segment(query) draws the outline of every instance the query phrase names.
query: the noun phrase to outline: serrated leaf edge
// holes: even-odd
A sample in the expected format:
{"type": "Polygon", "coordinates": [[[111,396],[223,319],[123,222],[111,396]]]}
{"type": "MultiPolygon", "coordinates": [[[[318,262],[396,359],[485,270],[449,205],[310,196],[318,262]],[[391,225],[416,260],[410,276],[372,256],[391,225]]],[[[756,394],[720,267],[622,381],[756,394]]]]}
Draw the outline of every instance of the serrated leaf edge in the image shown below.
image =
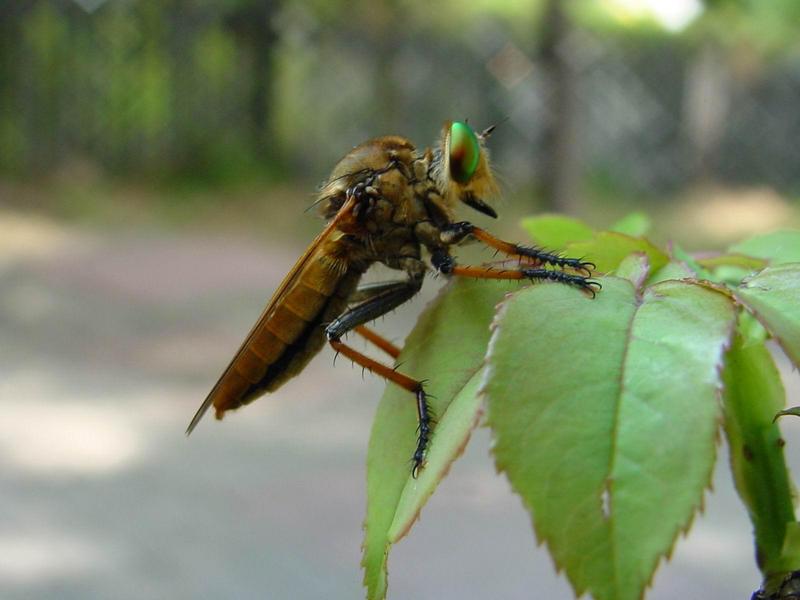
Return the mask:
{"type": "MultiPolygon", "coordinates": [[[[728,291],[736,302],[754,316],[769,334],[778,344],[785,355],[788,358],[795,368],[800,369],[800,357],[795,360],[785,343],[782,336],[777,335],[773,329],[765,321],[761,312],[749,303],[746,298],[740,297],[737,293],[738,288],[748,287],[750,282],[769,269],[774,269],[794,265],[800,270],[800,263],[790,262],[768,266],[744,279],[737,288],[728,291]]],[[[761,287],[760,289],[767,292],[770,289],[761,287]]]]}
{"type": "MultiPolygon", "coordinates": [[[[462,456],[474,430],[480,421],[484,413],[484,409],[480,400],[471,424],[461,442],[450,456],[443,468],[438,470],[434,484],[425,494],[413,516],[408,519],[404,527],[394,535],[388,535],[388,541],[390,545],[399,541],[408,534],[413,525],[420,519],[420,514],[429,499],[443,479],[447,476],[456,460],[462,456]]],[[[483,361],[455,395],[440,419],[440,424],[446,417],[447,413],[455,400],[484,366],[483,361]]],[[[401,494],[401,501],[406,491],[407,487],[414,484],[414,480],[410,476],[401,494]]],[[[397,516],[396,512],[388,531],[390,532],[394,529],[397,516]]],[[[476,392],[476,397],[480,396],[480,386],[476,392]]]]}
{"type": "MultiPolygon", "coordinates": [[[[685,523],[679,524],[664,553],[660,556],[656,557],[649,577],[640,591],[639,600],[643,599],[646,592],[651,587],[661,561],[668,562],[671,558],[679,538],[686,535],[691,528],[697,515],[704,511],[706,493],[712,489],[714,469],[717,461],[723,421],[722,403],[724,358],[732,342],[736,320],[735,315],[730,321],[727,334],[715,363],[716,379],[714,389],[718,408],[714,433],[713,455],[698,502],[691,507],[685,523]]],[[[550,558],[557,573],[566,572],[565,568],[556,562],[548,538],[541,534],[536,524],[533,507],[518,490],[507,474],[507,470],[494,452],[496,437],[489,418],[488,424],[491,430],[491,452],[494,458],[496,472],[505,474],[513,492],[519,497],[530,518],[537,545],[547,547],[550,558]]],[[[493,373],[490,358],[493,353],[498,331],[502,326],[500,322],[505,314],[509,302],[518,292],[507,295],[498,306],[490,327],[492,332],[487,349],[484,374],[478,393],[483,397],[488,407],[488,395],[486,387],[493,373]]],[[[735,302],[734,296],[727,287],[704,280],[666,280],[638,291],[635,284],[628,279],[612,276],[606,276],[622,280],[633,287],[636,306],[628,331],[632,329],[635,318],[643,302],[643,296],[646,291],[670,281],[677,281],[690,285],[697,285],[722,294],[735,302]]],[[[579,589],[567,574],[567,579],[576,596],[580,597],[589,590],[589,585],[579,589]]],[[[623,356],[623,365],[629,348],[629,341],[626,346],[623,356]]],[[[602,507],[602,495],[597,498],[598,504],[602,507]]],[[[624,366],[619,377],[623,378],[624,366]]],[[[620,393],[623,386],[620,382],[620,393]]]]}

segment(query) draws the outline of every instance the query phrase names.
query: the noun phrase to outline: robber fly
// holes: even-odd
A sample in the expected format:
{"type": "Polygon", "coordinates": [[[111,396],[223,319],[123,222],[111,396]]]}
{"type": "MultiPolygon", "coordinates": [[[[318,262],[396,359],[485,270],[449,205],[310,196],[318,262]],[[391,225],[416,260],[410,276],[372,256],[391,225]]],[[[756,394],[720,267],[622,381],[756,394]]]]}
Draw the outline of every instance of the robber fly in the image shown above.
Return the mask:
{"type": "Polygon", "coordinates": [[[427,251],[433,270],[444,275],[491,279],[548,280],[576,286],[594,297],[601,284],[590,278],[595,264],[534,248],[505,242],[469,222],[455,220],[455,209],[461,202],[494,219],[498,215],[484,200],[498,191],[484,145],[494,127],[477,134],[466,122],[446,122],[438,146],[420,153],[406,137],[383,136],[358,145],[341,160],[321,188],[316,203],[328,224],[285,277],[250,333],[193,418],[186,433],[190,433],[213,404],[217,418],[277,388],[300,372],[327,341],[338,353],[414,395],[419,425],[412,472],[415,477],[423,466],[432,431],[431,413],[423,383],[342,343],[342,336],[353,330],[396,360],[401,350],[365,325],[406,302],[420,290],[428,265],[423,260],[423,249],[427,251]],[[467,239],[475,239],[505,255],[519,259],[518,268],[506,270],[456,264],[450,248],[467,239]],[[358,285],[360,278],[374,262],[405,273],[406,277],[397,281],[358,285]]]}

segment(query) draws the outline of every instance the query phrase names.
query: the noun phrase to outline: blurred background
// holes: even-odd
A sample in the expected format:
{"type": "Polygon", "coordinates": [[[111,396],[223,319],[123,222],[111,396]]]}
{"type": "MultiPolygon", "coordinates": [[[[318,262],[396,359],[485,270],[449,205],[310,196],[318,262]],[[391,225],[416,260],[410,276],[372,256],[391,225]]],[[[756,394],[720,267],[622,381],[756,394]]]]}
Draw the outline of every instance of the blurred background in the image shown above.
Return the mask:
{"type": "MultiPolygon", "coordinates": [[[[184,428],[282,277],[322,225],[308,208],[317,184],[352,146],[378,134],[398,133],[425,147],[437,139],[443,120],[468,118],[477,128],[500,123],[489,145],[504,189],[494,232],[520,240],[519,217],[541,211],[567,212],[602,228],[633,209],[653,216],[657,241],[676,240],[690,249],[717,249],[748,234],[800,224],[800,3],[794,0],[482,0],[475,1],[365,0],[16,0],[0,2],[0,544],[0,598],[360,598],[359,559],[365,490],[364,463],[371,419],[383,385],[323,351],[301,377],[222,423],[204,422],[187,441],[184,428]]],[[[407,539],[392,550],[389,594],[394,598],[569,598],[572,593],[533,539],[527,515],[490,464],[488,432],[480,428],[407,539]]],[[[745,598],[760,583],[752,558],[749,523],[731,488],[723,448],[705,514],[657,574],[650,598],[745,598]]],[[[429,281],[423,296],[385,319],[378,327],[399,343],[440,282],[429,281]]],[[[781,362],[790,401],[800,399],[799,377],[781,362]]]]}

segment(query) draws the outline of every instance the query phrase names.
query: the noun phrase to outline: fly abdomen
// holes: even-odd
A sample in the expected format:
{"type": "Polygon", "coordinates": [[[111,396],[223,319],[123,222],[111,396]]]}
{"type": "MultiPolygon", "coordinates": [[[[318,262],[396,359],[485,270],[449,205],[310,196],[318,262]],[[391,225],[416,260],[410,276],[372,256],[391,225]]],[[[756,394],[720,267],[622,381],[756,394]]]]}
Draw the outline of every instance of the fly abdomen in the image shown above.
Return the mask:
{"type": "Polygon", "coordinates": [[[351,290],[356,284],[361,273],[347,269],[347,264],[323,255],[309,262],[256,325],[228,369],[212,392],[216,415],[219,419],[228,410],[237,408],[250,402],[264,393],[273,391],[301,370],[324,344],[323,322],[330,319],[343,310],[351,290]]]}
{"type": "Polygon", "coordinates": [[[257,332],[250,344],[244,349],[234,365],[236,373],[252,384],[258,383],[264,376],[269,366],[275,362],[286,349],[286,345],[269,331],[257,332]]]}

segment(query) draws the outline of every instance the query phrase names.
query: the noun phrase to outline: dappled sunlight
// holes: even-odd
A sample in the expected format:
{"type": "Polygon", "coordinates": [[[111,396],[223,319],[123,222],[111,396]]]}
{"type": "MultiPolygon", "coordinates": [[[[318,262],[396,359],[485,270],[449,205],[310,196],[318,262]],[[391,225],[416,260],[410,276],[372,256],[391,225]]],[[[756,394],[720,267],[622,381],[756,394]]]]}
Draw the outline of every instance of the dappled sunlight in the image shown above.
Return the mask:
{"type": "Polygon", "coordinates": [[[0,579],[5,582],[17,585],[41,585],[52,579],[75,578],[85,576],[89,573],[106,568],[113,561],[107,548],[84,537],[67,535],[49,531],[36,532],[38,533],[22,532],[14,533],[4,532],[0,534],[0,579]]]}
{"type": "Polygon", "coordinates": [[[43,474],[100,475],[124,469],[139,460],[143,453],[142,441],[135,430],[123,421],[125,410],[76,404],[58,405],[44,402],[36,403],[28,402],[4,408],[4,417],[0,425],[0,445],[3,449],[3,461],[14,467],[43,474]]]}
{"type": "Polygon", "coordinates": [[[702,3],[698,0],[604,0],[602,3],[612,16],[623,22],[632,23],[645,18],[654,19],[668,29],[672,31],[680,31],[689,25],[702,11],[702,3]]]}
{"type": "Polygon", "coordinates": [[[63,475],[105,475],[125,469],[141,461],[146,453],[147,440],[142,421],[131,414],[130,403],[126,402],[111,405],[99,402],[97,398],[79,399],[65,396],[58,383],[34,371],[27,371],[6,376],[0,384],[3,418],[0,422],[0,459],[6,466],[44,476],[63,475]]]}
{"type": "Polygon", "coordinates": [[[91,236],[78,234],[74,229],[68,229],[48,218],[7,210],[0,210],[0,269],[4,269],[23,260],[44,259],[70,252],[91,248],[93,244],[91,236]]]}
{"type": "Polygon", "coordinates": [[[718,244],[726,244],[757,233],[764,233],[780,228],[797,226],[800,222],[800,214],[795,207],[773,189],[768,187],[728,188],[713,186],[704,186],[691,191],[686,198],[666,219],[670,224],[670,229],[687,233],[694,239],[701,240],[703,247],[712,247],[718,244]]]}

